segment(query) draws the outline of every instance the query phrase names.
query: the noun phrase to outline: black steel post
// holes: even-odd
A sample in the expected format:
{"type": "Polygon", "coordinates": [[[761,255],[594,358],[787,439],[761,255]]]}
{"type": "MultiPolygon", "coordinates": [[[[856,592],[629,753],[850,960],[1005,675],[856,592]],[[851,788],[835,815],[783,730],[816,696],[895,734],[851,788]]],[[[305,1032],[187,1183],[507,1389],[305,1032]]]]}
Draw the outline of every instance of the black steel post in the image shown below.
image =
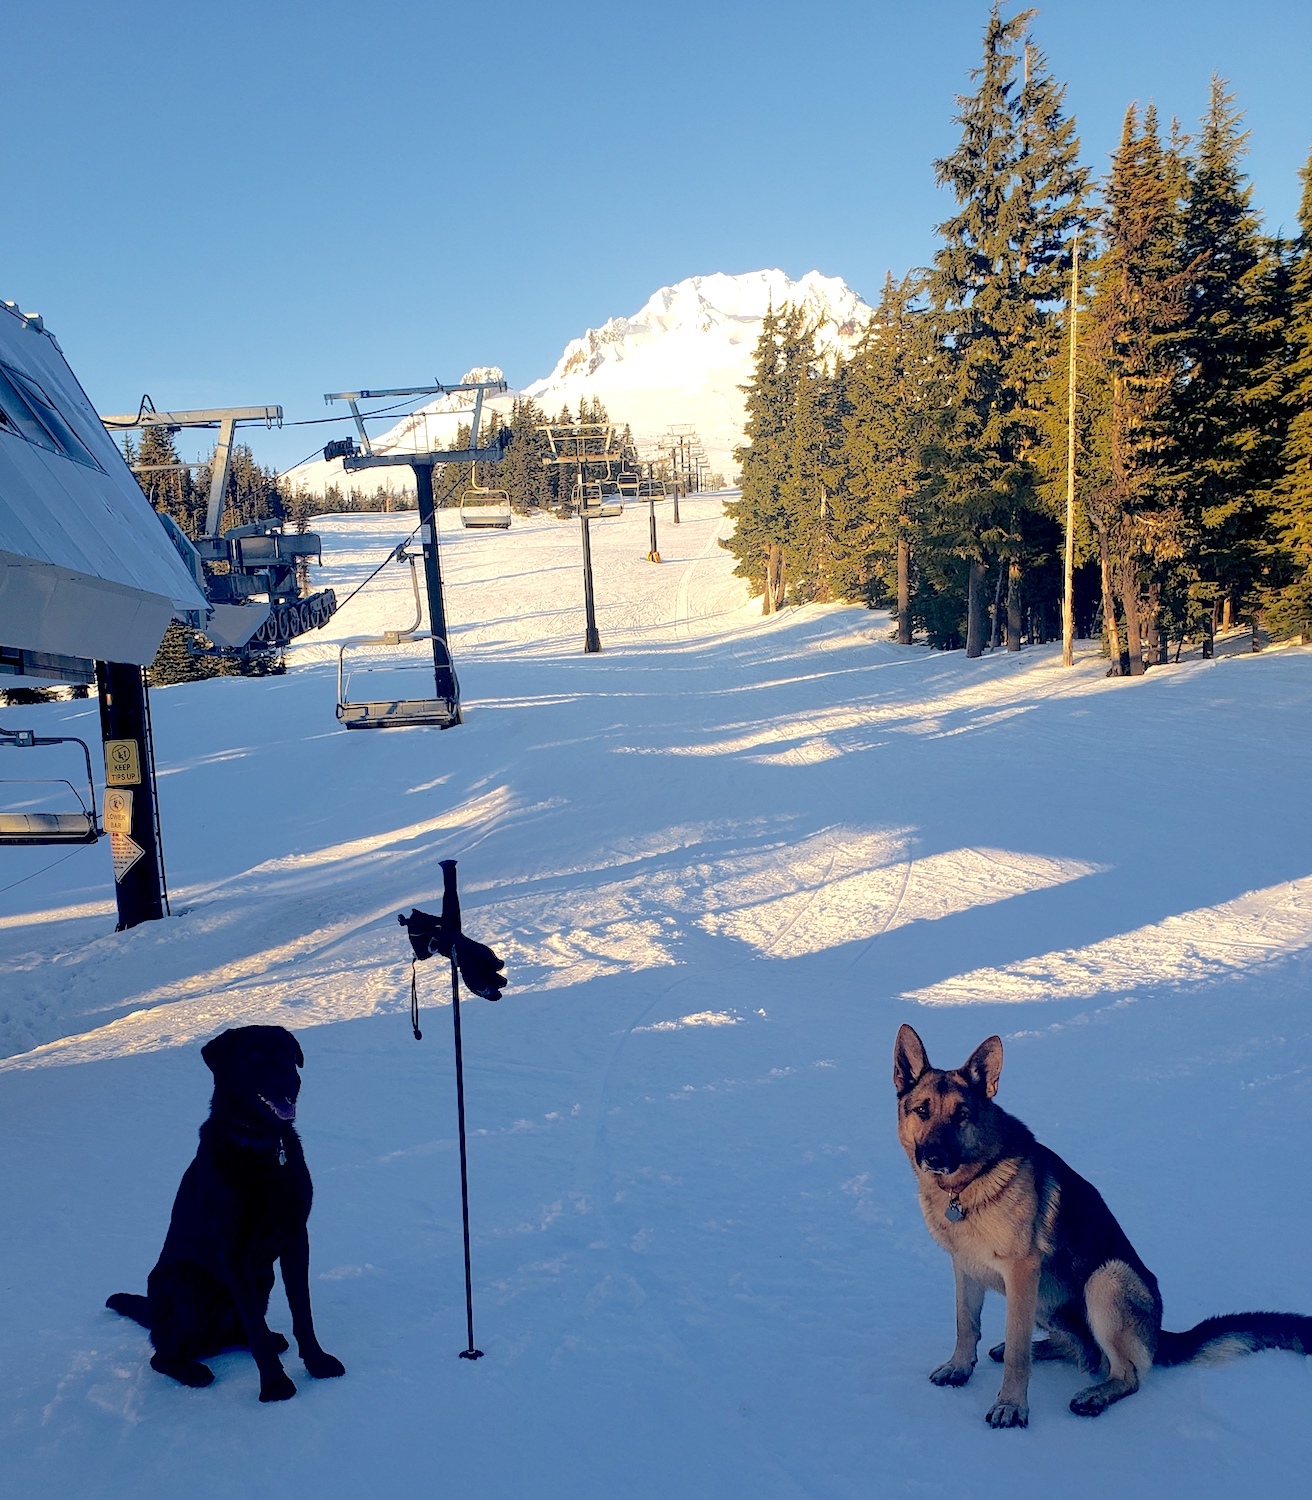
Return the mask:
{"type": "Polygon", "coordinates": [[[161,919],[165,915],[157,813],[143,669],[138,665],[96,662],[100,720],[106,767],[105,824],[109,827],[119,921],[117,930],[129,929],[145,921],[161,919]]]}
{"type": "Polygon", "coordinates": [[[600,653],[601,647],[596,620],[590,540],[589,521],[586,512],[585,498],[581,489],[580,494],[580,517],[581,525],[585,605],[585,653],[600,653]]]}
{"type": "Polygon", "coordinates": [[[459,691],[448,641],[440,563],[433,483],[433,464],[416,462],[412,466],[416,481],[432,647],[436,696],[450,700],[456,707],[456,723],[460,722],[459,691]]]}
{"type": "Polygon", "coordinates": [[[659,563],[661,560],[658,548],[656,515],[655,510],[655,498],[653,494],[649,494],[649,534],[650,546],[647,560],[659,563]]]}

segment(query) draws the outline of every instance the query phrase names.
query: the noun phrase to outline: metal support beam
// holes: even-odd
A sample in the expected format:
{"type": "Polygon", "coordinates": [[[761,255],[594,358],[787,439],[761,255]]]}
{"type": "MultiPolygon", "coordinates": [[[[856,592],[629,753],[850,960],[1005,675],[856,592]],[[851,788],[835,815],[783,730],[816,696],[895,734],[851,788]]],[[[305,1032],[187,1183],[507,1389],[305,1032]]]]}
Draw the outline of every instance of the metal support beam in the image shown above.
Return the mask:
{"type": "Polygon", "coordinates": [[[220,424],[219,435],[212,463],[211,479],[206,518],[206,536],[217,536],[219,532],[229,472],[235,424],[235,417],[225,416],[220,424]]]}
{"type": "Polygon", "coordinates": [[[450,699],[456,706],[456,723],[462,722],[459,711],[459,691],[448,641],[435,510],[432,463],[414,462],[413,469],[416,479],[420,528],[428,603],[436,697],[450,699]]]}
{"type": "Polygon", "coordinates": [[[255,407],[207,409],[184,411],[159,411],[144,409],[136,414],[118,415],[102,415],[101,422],[107,429],[128,431],[150,427],[213,428],[228,420],[238,423],[263,422],[267,427],[282,426],[284,409],[277,405],[255,407]]]}
{"type": "Polygon", "coordinates": [[[110,833],[120,931],[165,916],[164,890],[146,686],[142,667],[134,665],[96,662],[100,719],[106,766],[105,826],[110,833]]]}
{"type": "Polygon", "coordinates": [[[585,653],[599,653],[601,649],[596,617],[590,541],[589,518],[581,504],[580,511],[585,608],[585,653]]]}

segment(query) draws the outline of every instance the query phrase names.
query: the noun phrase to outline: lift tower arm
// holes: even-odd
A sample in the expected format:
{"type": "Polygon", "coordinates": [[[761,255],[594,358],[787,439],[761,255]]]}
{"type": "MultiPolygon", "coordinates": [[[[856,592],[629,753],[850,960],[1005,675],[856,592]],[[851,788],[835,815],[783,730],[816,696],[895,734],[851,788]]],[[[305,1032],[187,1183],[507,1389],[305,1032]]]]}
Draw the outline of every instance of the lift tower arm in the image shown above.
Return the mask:
{"type": "Polygon", "coordinates": [[[240,424],[262,422],[268,428],[282,425],[283,413],[281,406],[206,409],[174,412],[157,412],[145,397],[140,411],[134,415],[108,415],[101,418],[103,425],[112,432],[136,430],[151,427],[184,428],[218,428],[219,432],[212,469],[205,530],[207,536],[218,536],[227,485],[235,427],[240,424]]]}

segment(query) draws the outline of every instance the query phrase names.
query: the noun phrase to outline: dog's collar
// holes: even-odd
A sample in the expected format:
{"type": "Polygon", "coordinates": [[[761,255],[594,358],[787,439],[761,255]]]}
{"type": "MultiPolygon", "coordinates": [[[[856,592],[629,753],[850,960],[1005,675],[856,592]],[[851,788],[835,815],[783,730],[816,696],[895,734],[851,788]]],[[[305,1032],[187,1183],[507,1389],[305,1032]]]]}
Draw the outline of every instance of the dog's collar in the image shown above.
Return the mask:
{"type": "Polygon", "coordinates": [[[278,1166],[286,1165],[287,1158],[285,1140],[281,1133],[265,1136],[248,1136],[229,1129],[221,1131],[223,1138],[244,1149],[259,1151],[277,1151],[278,1166]]]}

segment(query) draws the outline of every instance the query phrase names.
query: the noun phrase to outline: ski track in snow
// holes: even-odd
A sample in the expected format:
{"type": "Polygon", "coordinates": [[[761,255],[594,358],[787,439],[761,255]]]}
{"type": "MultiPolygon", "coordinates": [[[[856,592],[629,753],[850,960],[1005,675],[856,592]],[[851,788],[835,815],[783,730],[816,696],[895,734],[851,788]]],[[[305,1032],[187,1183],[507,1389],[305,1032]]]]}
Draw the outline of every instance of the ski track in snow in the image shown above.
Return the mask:
{"type": "MultiPolygon", "coordinates": [[[[1153,1372],[1141,1393],[1092,1424],[1065,1411],[1080,1376],[1047,1364],[1034,1372],[1029,1432],[992,1434],[981,1421],[1000,1378],[986,1360],[964,1391],[937,1391],[924,1377],[952,1343],[951,1270],[925,1234],[894,1131],[888,1060],[898,1021],[912,1019],[936,1060],[957,1063],[993,1029],[1007,1039],[1001,1100],[1099,1186],[1162,1284],[1170,1326],[1243,1305],[1311,1310],[1304,1260],[1312,1210],[1282,1166],[1312,1126],[1312,771],[1306,758],[1312,653],[1296,648],[1110,680],[1086,646],[1068,672],[1052,646],[977,661],[890,644],[886,616],[832,606],[762,616],[732,573],[719,499],[697,498],[660,523],[661,566],[646,563],[646,508],[593,528],[602,655],[583,657],[578,525],[519,519],[508,534],[462,533],[442,516],[447,603],[469,719],[460,730],[346,734],[332,718],[337,642],[408,620],[409,573],[394,566],[290,657],[285,677],[190,684],[153,694],[174,918],[115,935],[107,851],[6,850],[0,890],[0,1084],[8,1334],[0,1350],[0,1465],[10,1493],[62,1497],[414,1494],[471,1488],[491,1497],[852,1497],[953,1487],[975,1496],[1091,1495],[1301,1491],[1312,1361],[1270,1354],[1218,1369],[1153,1372]],[[248,1356],[220,1356],[210,1390],[186,1393],[149,1371],[142,1331],[102,1310],[104,1295],[144,1284],[209,1091],[198,1045],[224,1026],[254,1021],[295,1027],[307,1054],[301,1124],[318,1191],[312,1228],[317,1323],[348,1377],[317,1385],[289,1358],[297,1400],[261,1409],[248,1356]],[[445,983],[431,965],[419,968],[424,1043],[406,1025],[410,960],[395,913],[437,901],[447,856],[459,858],[466,927],[506,956],[512,984],[501,1004],[464,1010],[479,1365],[458,1362],[464,1310],[445,983]]],[[[414,523],[403,514],[321,518],[326,560],[314,579],[345,597],[414,523]]],[[[5,722],[96,736],[93,704],[6,710],[5,722]]],[[[354,669],[422,685],[423,654],[362,648],[354,669]]],[[[1000,1304],[989,1299],[985,1339],[1000,1337],[1000,1304]]]]}

